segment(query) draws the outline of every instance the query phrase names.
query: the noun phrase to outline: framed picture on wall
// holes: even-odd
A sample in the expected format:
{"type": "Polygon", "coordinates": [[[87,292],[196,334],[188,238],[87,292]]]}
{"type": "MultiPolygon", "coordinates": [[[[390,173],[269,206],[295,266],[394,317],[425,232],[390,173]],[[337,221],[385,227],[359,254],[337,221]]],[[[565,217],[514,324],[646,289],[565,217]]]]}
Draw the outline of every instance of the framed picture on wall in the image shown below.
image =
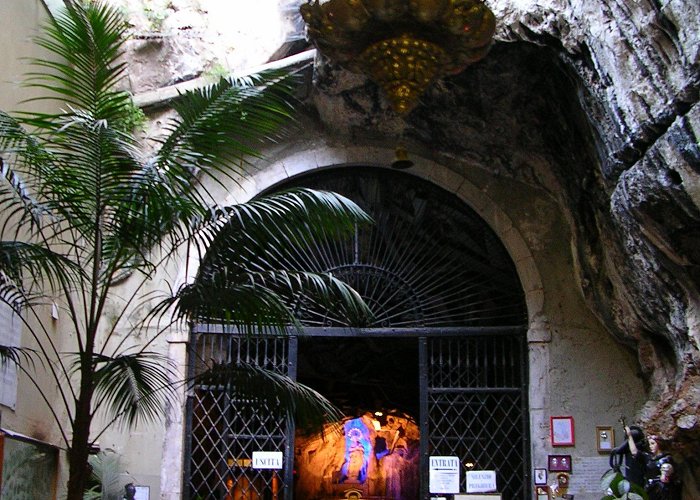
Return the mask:
{"type": "Polygon", "coordinates": [[[548,468],[550,472],[571,472],[572,468],[571,455],[548,455],[548,468]]]}
{"type": "Polygon", "coordinates": [[[543,468],[538,468],[534,469],[534,484],[537,485],[546,485],[547,483],[547,470],[543,468]]]}
{"type": "Polygon", "coordinates": [[[551,500],[551,496],[549,488],[545,486],[538,486],[535,488],[536,500],[551,500]]]}
{"type": "Polygon", "coordinates": [[[552,446],[575,446],[574,421],[572,416],[554,416],[550,418],[550,433],[552,446]]]}
{"type": "Polygon", "coordinates": [[[614,428],[610,426],[596,426],[596,435],[597,451],[600,453],[607,453],[611,451],[615,446],[615,441],[614,428]]]}

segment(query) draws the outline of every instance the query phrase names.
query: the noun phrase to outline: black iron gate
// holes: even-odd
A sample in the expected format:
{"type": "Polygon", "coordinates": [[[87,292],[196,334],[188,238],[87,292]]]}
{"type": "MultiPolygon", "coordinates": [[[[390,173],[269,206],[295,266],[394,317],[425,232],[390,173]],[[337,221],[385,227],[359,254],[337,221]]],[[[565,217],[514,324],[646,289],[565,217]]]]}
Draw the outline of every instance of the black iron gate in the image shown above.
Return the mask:
{"type": "MultiPolygon", "coordinates": [[[[405,173],[374,168],[328,169],[287,183],[283,189],[297,185],[334,191],[351,198],[376,219],[374,225],[358,228],[351,241],[301,241],[293,255],[268,254],[259,256],[261,263],[276,269],[299,269],[332,274],[353,286],[375,313],[374,322],[361,330],[319,303],[302,299],[294,305],[309,336],[387,336],[414,337],[420,348],[416,384],[420,384],[421,468],[421,497],[428,498],[428,457],[435,454],[456,456],[474,468],[496,470],[505,500],[530,498],[526,339],[523,326],[527,318],[523,294],[513,262],[495,234],[476,213],[454,196],[428,182],[405,173]]],[[[224,387],[194,387],[188,411],[188,445],[185,484],[188,498],[226,499],[227,483],[241,481],[254,498],[292,499],[293,429],[288,423],[269,420],[269,410],[229,398],[224,387]],[[274,473],[247,470],[254,448],[284,452],[285,470],[274,473]]],[[[232,334],[197,329],[193,332],[191,356],[193,373],[197,371],[197,359],[244,360],[296,377],[296,342],[293,338],[269,339],[244,339],[232,334]]]]}
{"type": "MultiPolygon", "coordinates": [[[[421,440],[421,498],[429,499],[428,460],[431,455],[458,457],[462,466],[460,491],[466,491],[466,471],[471,470],[496,470],[498,488],[505,500],[530,499],[529,429],[527,395],[527,350],[523,328],[472,328],[376,329],[310,328],[307,333],[310,337],[414,337],[419,345],[419,362],[418,373],[421,440]]],[[[293,425],[289,422],[272,418],[270,409],[244,401],[232,399],[223,387],[197,385],[189,398],[188,423],[189,450],[186,471],[186,499],[293,499],[293,425]],[[253,451],[281,451],[285,460],[283,469],[278,471],[252,469],[251,460],[253,451]]],[[[220,328],[200,327],[193,332],[193,359],[240,360],[296,377],[297,337],[253,339],[226,332],[220,328]]]]}
{"type": "MultiPolygon", "coordinates": [[[[496,470],[498,491],[507,499],[530,499],[529,430],[527,395],[527,353],[524,335],[502,332],[486,336],[480,335],[444,338],[422,338],[420,351],[421,403],[421,430],[423,453],[422,470],[425,478],[429,456],[457,456],[462,467],[460,491],[466,491],[466,472],[470,470],[496,470]]],[[[427,499],[428,485],[423,480],[423,497],[427,499]]]]}
{"type": "MultiPolygon", "coordinates": [[[[291,498],[292,466],[293,423],[277,417],[273,409],[258,402],[238,399],[229,388],[217,385],[196,384],[188,397],[187,420],[187,450],[185,464],[185,498],[193,500],[208,499],[276,499],[291,498]],[[286,459],[283,469],[257,469],[252,466],[253,451],[280,452],[286,459]]],[[[193,331],[190,354],[190,374],[199,374],[202,363],[214,361],[221,363],[241,362],[254,365],[295,378],[296,341],[294,337],[276,338],[253,338],[215,329],[200,328],[193,331]]]]}

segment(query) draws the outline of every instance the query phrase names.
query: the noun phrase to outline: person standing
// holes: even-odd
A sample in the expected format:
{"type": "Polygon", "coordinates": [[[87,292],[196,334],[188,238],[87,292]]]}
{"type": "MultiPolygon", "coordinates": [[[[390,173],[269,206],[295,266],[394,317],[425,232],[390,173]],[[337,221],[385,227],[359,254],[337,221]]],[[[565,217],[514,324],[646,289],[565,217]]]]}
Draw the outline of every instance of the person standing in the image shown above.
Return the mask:
{"type": "Polygon", "coordinates": [[[647,466],[650,456],[646,449],[645,437],[642,428],[635,425],[624,427],[626,439],[624,443],[618,447],[612,450],[609,460],[611,468],[620,471],[624,478],[642,488],[646,485],[645,476],[647,466]]]}
{"type": "Polygon", "coordinates": [[[681,496],[681,485],[676,472],[676,466],[670,454],[662,450],[658,436],[654,435],[649,435],[648,441],[650,456],[645,469],[645,473],[646,481],[645,488],[649,496],[649,500],[680,500],[681,496]]]}

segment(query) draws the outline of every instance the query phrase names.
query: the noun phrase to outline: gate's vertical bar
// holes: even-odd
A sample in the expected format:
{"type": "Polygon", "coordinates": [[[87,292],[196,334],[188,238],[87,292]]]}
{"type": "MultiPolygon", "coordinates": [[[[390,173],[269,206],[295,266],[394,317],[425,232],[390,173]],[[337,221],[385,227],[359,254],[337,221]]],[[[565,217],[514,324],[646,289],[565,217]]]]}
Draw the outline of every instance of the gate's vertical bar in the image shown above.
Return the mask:
{"type": "Polygon", "coordinates": [[[428,370],[429,366],[428,359],[428,339],[425,337],[418,337],[419,349],[419,397],[420,445],[420,480],[421,498],[425,499],[429,498],[429,426],[428,401],[428,387],[429,375],[428,370]]]}
{"type": "Polygon", "coordinates": [[[529,410],[529,345],[526,330],[520,332],[517,336],[520,354],[521,380],[521,405],[522,421],[523,465],[524,489],[525,493],[524,498],[532,498],[531,462],[530,445],[529,410]]]}
{"type": "MultiPolygon", "coordinates": [[[[288,500],[293,500],[294,447],[295,425],[293,420],[289,419],[287,423],[285,448],[284,463],[284,476],[283,499],[288,500]]],[[[289,336],[288,341],[287,374],[292,380],[297,381],[298,336],[289,336]]]]}
{"type": "MultiPolygon", "coordinates": [[[[191,482],[192,421],[193,407],[193,389],[192,385],[188,383],[186,390],[185,427],[183,462],[183,471],[182,490],[181,494],[182,500],[189,500],[190,496],[191,482]]],[[[195,371],[195,365],[196,341],[197,337],[194,324],[190,324],[190,329],[189,344],[187,347],[187,377],[189,382],[193,379],[195,371]]]]}

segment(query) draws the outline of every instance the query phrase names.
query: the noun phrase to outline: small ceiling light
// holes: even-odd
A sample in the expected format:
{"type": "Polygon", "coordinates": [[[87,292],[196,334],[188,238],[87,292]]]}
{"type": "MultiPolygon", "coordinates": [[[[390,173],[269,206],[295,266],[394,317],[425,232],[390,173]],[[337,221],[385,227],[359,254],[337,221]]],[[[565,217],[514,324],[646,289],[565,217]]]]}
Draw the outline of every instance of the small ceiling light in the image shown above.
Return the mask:
{"type": "Polygon", "coordinates": [[[325,0],[308,0],[299,8],[307,27],[308,36],[320,52],[350,71],[367,75],[382,87],[395,112],[402,116],[411,111],[429,85],[441,77],[458,73],[485,56],[490,46],[495,29],[495,16],[482,0],[325,0]]]}
{"type": "Polygon", "coordinates": [[[402,146],[397,146],[395,153],[395,160],[391,164],[391,168],[398,169],[407,169],[413,166],[414,162],[409,159],[407,150],[402,146]]]}

